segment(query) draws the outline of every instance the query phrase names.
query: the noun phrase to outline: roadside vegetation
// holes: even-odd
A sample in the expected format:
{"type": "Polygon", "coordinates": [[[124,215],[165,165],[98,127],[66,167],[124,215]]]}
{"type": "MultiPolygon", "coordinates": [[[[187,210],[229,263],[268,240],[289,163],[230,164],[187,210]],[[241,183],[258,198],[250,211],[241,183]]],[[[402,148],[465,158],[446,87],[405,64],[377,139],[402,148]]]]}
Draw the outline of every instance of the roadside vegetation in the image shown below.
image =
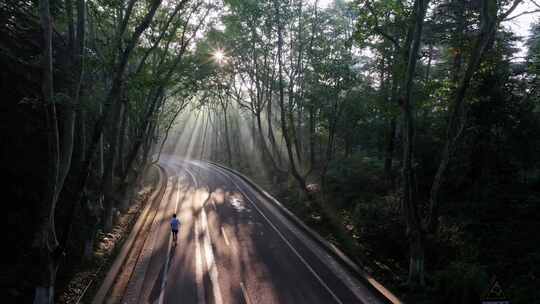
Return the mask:
{"type": "Polygon", "coordinates": [[[539,303],[540,249],[535,237],[540,226],[540,4],[532,0],[417,0],[403,1],[369,0],[338,1],[308,0],[213,0],[15,0],[0,2],[0,72],[2,152],[0,161],[5,180],[10,268],[1,278],[8,302],[51,303],[65,298],[67,285],[92,256],[100,240],[128,215],[151,164],[170,154],[218,162],[246,173],[275,195],[297,215],[409,303],[478,303],[496,278],[512,303],[539,303]],[[511,24],[532,16],[529,32],[515,33],[511,24]]]}

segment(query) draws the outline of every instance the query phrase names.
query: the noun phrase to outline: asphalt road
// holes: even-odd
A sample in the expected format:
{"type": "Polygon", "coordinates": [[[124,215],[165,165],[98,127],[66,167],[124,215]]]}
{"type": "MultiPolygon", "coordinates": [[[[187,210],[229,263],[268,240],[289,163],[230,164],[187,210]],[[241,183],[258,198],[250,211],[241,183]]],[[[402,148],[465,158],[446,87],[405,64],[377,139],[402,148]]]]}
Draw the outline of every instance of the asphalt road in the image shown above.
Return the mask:
{"type": "Polygon", "coordinates": [[[383,303],[378,296],[353,277],[319,246],[279,212],[267,199],[240,178],[228,171],[209,163],[169,158],[160,162],[167,172],[167,187],[134,268],[121,299],[121,303],[200,303],[204,304],[245,303],[249,304],[270,303],[383,303]],[[177,214],[181,222],[177,245],[172,243],[169,222],[173,213],[177,214]]]}

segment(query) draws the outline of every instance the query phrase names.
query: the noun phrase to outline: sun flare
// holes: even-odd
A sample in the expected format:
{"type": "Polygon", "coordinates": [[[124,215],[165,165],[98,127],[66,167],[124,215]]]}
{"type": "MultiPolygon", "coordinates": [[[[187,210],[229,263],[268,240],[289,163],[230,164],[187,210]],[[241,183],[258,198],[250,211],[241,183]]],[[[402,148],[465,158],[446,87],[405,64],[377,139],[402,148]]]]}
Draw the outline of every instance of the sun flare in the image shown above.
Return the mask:
{"type": "Polygon", "coordinates": [[[213,53],[212,55],[213,59],[217,64],[221,65],[225,63],[226,61],[226,56],[225,52],[221,49],[216,49],[213,53]]]}

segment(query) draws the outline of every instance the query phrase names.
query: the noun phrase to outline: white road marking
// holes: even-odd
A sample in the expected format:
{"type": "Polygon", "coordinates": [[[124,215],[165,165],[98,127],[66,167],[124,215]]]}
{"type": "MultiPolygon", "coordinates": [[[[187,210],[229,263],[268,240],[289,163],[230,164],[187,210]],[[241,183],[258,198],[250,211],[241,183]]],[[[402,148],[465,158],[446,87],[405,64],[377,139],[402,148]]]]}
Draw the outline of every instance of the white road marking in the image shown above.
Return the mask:
{"type": "MultiPolygon", "coordinates": [[[[259,213],[268,223],[276,232],[280,237],[288,246],[309,270],[323,286],[331,295],[337,303],[343,303],[337,296],[330,288],[307,262],[292,245],[277,228],[263,213],[255,203],[247,195],[243,195],[255,208],[259,213]]],[[[240,193],[244,193],[243,192],[235,181],[229,176],[228,176],[231,181],[235,186],[240,193]]],[[[219,169],[216,171],[220,171],[219,169]]]]}
{"type": "Polygon", "coordinates": [[[330,288],[315,271],[308,263],[290,243],[271,221],[267,218],[253,202],[246,195],[246,197],[254,206],[283,240],[291,249],[312,273],[323,286],[332,296],[336,301],[337,302],[342,304],[342,302],[337,296],[330,288]]]}
{"type": "Polygon", "coordinates": [[[205,290],[203,280],[203,268],[201,251],[199,241],[199,237],[200,231],[198,222],[195,218],[195,232],[196,266],[196,281],[197,289],[198,303],[205,304],[205,290]]]}
{"type": "MultiPolygon", "coordinates": [[[[206,213],[203,206],[201,205],[200,222],[195,218],[196,238],[196,262],[197,266],[196,273],[196,279],[198,290],[199,303],[205,303],[204,292],[204,284],[202,276],[202,260],[201,251],[199,243],[199,235],[203,232],[203,244],[208,272],[209,271],[214,297],[214,304],[223,304],[221,292],[218,279],[219,275],[215,261],[209,233],[206,213]]],[[[198,187],[198,183],[193,174],[186,167],[186,172],[191,175],[195,185],[196,190],[198,187]]],[[[193,194],[194,198],[197,192],[197,190],[193,194]]]]}
{"type": "Polygon", "coordinates": [[[154,252],[153,251],[156,246],[157,239],[159,239],[158,235],[160,222],[164,217],[165,210],[167,204],[164,202],[173,190],[173,187],[170,181],[168,181],[166,190],[158,208],[159,208],[152,222],[146,239],[139,255],[139,260],[136,265],[132,275],[133,280],[129,281],[125,297],[124,303],[137,303],[141,299],[139,299],[146,274],[152,256],[154,252]]]}
{"type": "MultiPolygon", "coordinates": [[[[166,286],[169,267],[170,256],[169,255],[171,251],[172,241],[172,237],[173,236],[169,235],[168,242],[166,258],[164,272],[161,285],[160,294],[158,302],[160,304],[162,304],[164,299],[165,288],[166,286]]],[[[176,195],[177,195],[175,211],[174,213],[177,214],[180,201],[180,178],[178,178],[177,183],[177,190],[176,195]]]]}
{"type": "MultiPolygon", "coordinates": [[[[205,294],[205,289],[203,277],[203,269],[202,254],[200,242],[200,237],[201,231],[200,224],[197,218],[193,217],[194,228],[195,232],[195,244],[196,274],[195,279],[197,287],[197,292],[198,302],[196,303],[204,304],[206,303],[205,294]]],[[[192,205],[195,204],[195,197],[197,193],[198,183],[195,177],[191,171],[186,166],[182,166],[186,173],[190,175],[193,182],[193,190],[191,194],[192,205]]],[[[216,302],[216,304],[222,304],[217,302],[216,302]]]]}
{"type": "Polygon", "coordinates": [[[158,303],[161,304],[163,303],[165,290],[167,279],[169,264],[170,257],[169,256],[170,250],[172,243],[171,237],[170,239],[169,237],[168,244],[168,249],[166,257],[164,273],[162,279],[160,294],[158,303]]]}
{"type": "Polygon", "coordinates": [[[221,231],[224,238],[224,240],[227,246],[230,247],[230,245],[226,232],[223,227],[221,227],[221,231]]]}
{"type": "Polygon", "coordinates": [[[237,198],[233,198],[229,200],[230,203],[236,211],[241,212],[247,209],[246,208],[244,205],[243,205],[241,200],[237,198]]]}
{"type": "Polygon", "coordinates": [[[243,296],[245,300],[246,304],[251,304],[251,299],[250,301],[249,294],[248,295],[247,290],[243,282],[240,282],[241,289],[243,294],[243,296]]]}
{"type": "Polygon", "coordinates": [[[217,268],[215,261],[209,233],[206,213],[203,206],[201,209],[201,219],[202,231],[204,235],[203,241],[205,253],[205,258],[210,276],[214,296],[215,304],[223,304],[221,292],[219,284],[219,276],[217,268]]]}

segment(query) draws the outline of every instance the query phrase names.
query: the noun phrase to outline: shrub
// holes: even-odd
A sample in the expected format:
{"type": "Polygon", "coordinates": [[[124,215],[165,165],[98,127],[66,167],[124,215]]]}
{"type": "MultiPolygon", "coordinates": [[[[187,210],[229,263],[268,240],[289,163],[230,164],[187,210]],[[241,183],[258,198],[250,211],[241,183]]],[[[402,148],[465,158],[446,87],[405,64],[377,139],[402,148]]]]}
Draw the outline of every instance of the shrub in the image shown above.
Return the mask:
{"type": "Polygon", "coordinates": [[[438,299],[437,303],[444,304],[458,304],[479,303],[481,302],[481,298],[488,286],[488,276],[482,267],[477,264],[464,262],[453,262],[445,268],[437,272],[434,277],[435,289],[436,295],[438,299]]]}
{"type": "Polygon", "coordinates": [[[337,160],[330,163],[326,178],[325,191],[333,194],[337,201],[342,204],[346,202],[359,201],[357,200],[369,201],[378,195],[384,194],[386,191],[385,184],[383,180],[383,165],[381,161],[371,158],[365,156],[359,153],[348,158],[337,160]]]}

